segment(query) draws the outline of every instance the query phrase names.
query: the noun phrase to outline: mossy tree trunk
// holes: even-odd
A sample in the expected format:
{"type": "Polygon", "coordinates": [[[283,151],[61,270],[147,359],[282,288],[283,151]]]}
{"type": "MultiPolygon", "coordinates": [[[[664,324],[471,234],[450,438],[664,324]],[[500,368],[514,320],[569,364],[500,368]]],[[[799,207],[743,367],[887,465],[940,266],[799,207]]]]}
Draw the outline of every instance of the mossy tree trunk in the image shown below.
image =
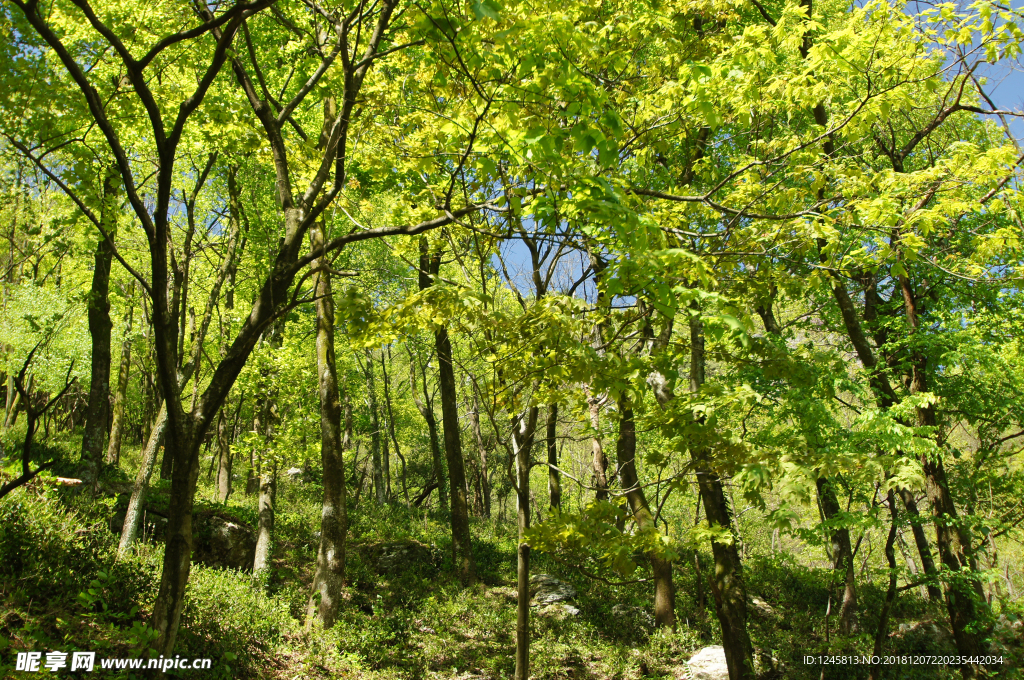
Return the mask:
{"type": "MultiPolygon", "coordinates": [[[[316,348],[320,405],[321,443],[321,461],[323,473],[323,497],[321,515],[321,533],[310,600],[307,609],[307,626],[317,617],[327,629],[337,620],[345,578],[347,517],[344,457],[343,409],[339,393],[334,330],[335,314],[330,272],[325,270],[318,272],[316,283],[316,348]]],[[[311,230],[312,245],[314,249],[322,245],[325,239],[323,222],[311,230]]],[[[312,266],[326,266],[326,259],[321,259],[312,266]]]]}
{"type": "MultiPolygon", "coordinates": [[[[624,491],[635,521],[641,530],[657,530],[657,526],[647,498],[639,482],[636,466],[636,436],[634,415],[631,401],[624,392],[618,399],[619,421],[619,433],[616,444],[616,455],[619,474],[619,484],[624,491]]],[[[647,555],[651,564],[655,588],[654,603],[655,622],[657,626],[676,630],[675,599],[671,563],[663,557],[652,552],[647,555]]]]}
{"type": "Polygon", "coordinates": [[[104,174],[100,235],[96,247],[92,283],[88,298],[88,323],[91,341],[91,363],[90,384],[81,458],[81,474],[85,484],[94,487],[98,477],[100,464],[104,453],[110,405],[109,399],[110,391],[111,336],[112,324],[110,317],[109,286],[111,265],[114,251],[113,244],[117,231],[118,197],[120,184],[116,168],[111,168],[104,174]]]}
{"type": "Polygon", "coordinates": [[[133,308],[130,304],[126,317],[126,324],[125,337],[122,343],[121,359],[118,374],[118,380],[113,402],[110,433],[105,462],[109,465],[118,466],[124,423],[125,403],[129,378],[131,356],[133,308]]]}

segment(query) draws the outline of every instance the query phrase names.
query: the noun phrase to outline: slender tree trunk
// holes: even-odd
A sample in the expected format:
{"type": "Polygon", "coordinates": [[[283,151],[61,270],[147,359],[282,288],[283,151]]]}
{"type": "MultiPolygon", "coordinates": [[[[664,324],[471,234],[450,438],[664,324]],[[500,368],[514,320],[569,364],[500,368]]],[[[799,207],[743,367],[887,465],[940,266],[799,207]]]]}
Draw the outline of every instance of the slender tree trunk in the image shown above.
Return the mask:
{"type": "MultiPolygon", "coordinates": [[[[852,546],[848,527],[840,527],[828,531],[832,549],[834,573],[842,578],[844,586],[840,615],[840,629],[846,634],[854,633],[856,627],[857,605],[856,585],[852,546]]],[[[817,489],[823,516],[827,520],[833,520],[842,512],[834,487],[834,480],[821,477],[817,481],[817,489]]],[[[761,318],[767,332],[777,337],[781,335],[782,329],[774,314],[773,304],[777,291],[773,285],[770,297],[766,304],[757,308],[757,312],[761,318]]]]}
{"type": "Polygon", "coordinates": [[[558,404],[550,404],[547,409],[546,426],[546,439],[548,471],[549,504],[552,509],[561,509],[561,494],[560,472],[556,469],[559,463],[557,444],[557,430],[558,404]]]}
{"type": "Polygon", "coordinates": [[[232,491],[232,479],[231,481],[233,458],[231,451],[231,441],[225,408],[222,407],[218,415],[217,428],[218,453],[217,495],[219,503],[226,503],[232,491]]]}
{"type": "Polygon", "coordinates": [[[174,455],[166,447],[161,461],[160,470],[160,479],[167,480],[172,479],[173,469],[173,463],[174,455]]]}
{"type": "Polygon", "coordinates": [[[943,594],[938,585],[938,577],[929,542],[922,525],[922,518],[918,509],[913,492],[903,487],[899,493],[908,513],[911,530],[922,564],[922,569],[925,575],[934,581],[927,585],[928,598],[935,602],[943,602],[943,594]]]}
{"type": "MultiPolygon", "coordinates": [[[[657,531],[657,525],[645,494],[640,486],[636,466],[636,439],[634,415],[629,397],[623,392],[618,401],[619,415],[619,434],[616,445],[616,454],[620,485],[625,492],[634,518],[641,531],[657,531]]],[[[676,629],[675,602],[671,562],[651,551],[647,556],[651,564],[655,588],[654,603],[655,622],[658,627],[676,629]]]]}
{"type": "MultiPolygon", "coordinates": [[[[940,560],[946,568],[955,573],[970,568],[969,552],[970,543],[968,533],[958,520],[955,505],[949,492],[941,459],[934,460],[924,457],[922,463],[928,496],[931,501],[940,560]]],[[[880,370],[873,351],[865,336],[851,298],[842,281],[834,274],[837,279],[832,289],[850,339],[859,358],[869,373],[869,381],[880,407],[887,410],[896,404],[898,399],[888,380],[880,370]]],[[[975,625],[978,620],[975,588],[964,583],[963,579],[955,579],[946,589],[946,604],[959,654],[967,659],[982,655],[984,650],[975,625]]],[[[916,355],[912,358],[911,393],[927,392],[924,356],[916,355]]],[[[918,425],[934,426],[935,422],[933,408],[923,407],[917,410],[918,425]]],[[[917,328],[917,313],[912,293],[906,301],[908,323],[913,333],[917,328]]],[[[970,679],[979,677],[980,667],[975,664],[965,664],[960,667],[964,678],[970,679]]],[[[908,297],[906,277],[901,277],[904,296],[908,297]]],[[[819,242],[820,249],[826,245],[819,242]]]]}
{"type": "Polygon", "coordinates": [[[472,410],[470,414],[471,423],[479,454],[480,462],[480,479],[483,504],[483,517],[491,518],[491,485],[488,471],[487,452],[482,432],[479,415],[479,398],[474,387],[472,410]]]}
{"type": "MultiPolygon", "coordinates": [[[[972,539],[969,529],[958,517],[956,506],[949,489],[942,458],[923,454],[921,460],[926,482],[926,492],[931,502],[940,559],[945,567],[954,574],[975,571],[971,561],[972,539]]],[[[980,581],[954,577],[947,582],[946,597],[955,639],[960,653],[970,657],[983,655],[986,651],[983,642],[984,632],[978,628],[983,619],[982,613],[987,608],[980,581]]],[[[907,276],[900,276],[908,326],[912,335],[919,332],[919,318],[918,301],[907,276]]],[[[922,353],[914,352],[911,358],[910,394],[927,393],[927,359],[922,353]]],[[[918,426],[935,429],[938,424],[933,405],[916,407],[918,426]]],[[[983,671],[979,664],[968,662],[960,665],[964,678],[978,677],[983,671]]]]}
{"type": "MultiPolygon", "coordinates": [[[[753,680],[755,676],[753,664],[753,649],[747,629],[747,599],[740,555],[735,540],[725,541],[711,540],[716,569],[711,577],[711,589],[715,600],[716,610],[722,629],[722,640],[731,680],[753,680]]],[[[709,464],[707,451],[698,448],[694,454],[694,467],[709,526],[728,535],[733,535],[732,518],[722,481],[709,464]]],[[[705,342],[703,324],[699,318],[693,318],[690,323],[691,354],[690,387],[692,392],[699,393],[705,379],[705,342]]]]}
{"type": "Polygon", "coordinates": [[[118,207],[119,179],[116,169],[109,169],[104,176],[101,218],[101,234],[96,248],[92,284],[88,300],[88,321],[91,339],[91,376],[85,430],[83,435],[81,473],[84,482],[91,488],[95,487],[103,454],[108,421],[110,384],[111,336],[112,325],[109,314],[109,284],[113,250],[111,243],[116,236],[118,207]]]}
{"type": "MultiPolygon", "coordinates": [[[[442,326],[435,330],[435,349],[439,366],[438,374],[442,412],[444,447],[450,485],[450,502],[453,556],[457,572],[464,583],[472,582],[475,572],[470,535],[468,494],[463,459],[458,411],[458,402],[453,362],[452,346],[446,327],[442,326]]],[[[428,244],[425,238],[421,238],[420,245],[421,277],[425,268],[429,276],[425,285],[421,279],[421,289],[433,284],[432,278],[439,274],[441,253],[437,250],[432,257],[428,257],[428,244]]]]}
{"type": "Polygon", "coordinates": [[[118,557],[125,555],[137,538],[145,503],[145,498],[150,478],[154,469],[158,450],[164,440],[167,424],[167,412],[165,406],[161,405],[148,440],[144,449],[140,467],[137,473],[122,529],[118,550],[118,557]]]}
{"type": "MultiPolygon", "coordinates": [[[[394,411],[392,406],[390,378],[387,369],[387,364],[384,358],[384,352],[381,353],[381,360],[382,374],[384,382],[384,389],[388,427],[388,432],[396,454],[400,461],[402,466],[401,477],[403,495],[407,508],[410,504],[410,500],[408,491],[407,472],[407,467],[406,460],[402,453],[396,434],[396,428],[394,420],[394,411]]],[[[388,364],[391,360],[391,351],[389,345],[387,350],[388,364]]]]}
{"type": "Polygon", "coordinates": [[[518,416],[513,423],[512,442],[516,468],[517,520],[518,541],[517,554],[517,612],[515,666],[515,680],[529,680],[529,671],[531,633],[530,628],[530,594],[529,590],[530,568],[530,547],[525,541],[525,532],[530,528],[530,480],[531,456],[538,411],[537,407],[531,407],[526,414],[518,416]]]}
{"type": "Polygon", "coordinates": [[[595,431],[592,440],[592,462],[594,478],[594,485],[596,489],[595,496],[597,501],[609,499],[607,474],[608,460],[603,448],[599,432],[600,420],[600,400],[591,393],[588,397],[589,412],[591,428],[595,431]]]}
{"type": "Polygon", "coordinates": [[[7,375],[7,388],[4,424],[5,429],[12,427],[16,419],[16,414],[20,399],[20,395],[15,389],[13,374],[7,375]]]}
{"type": "MultiPolygon", "coordinates": [[[[321,455],[324,491],[321,516],[321,534],[311,595],[307,609],[307,627],[317,617],[326,629],[331,627],[337,619],[345,580],[347,517],[342,419],[344,415],[338,386],[334,331],[335,314],[330,275],[329,271],[320,271],[316,283],[316,342],[321,430],[321,455]]],[[[319,248],[325,240],[323,223],[311,229],[312,248],[319,248]]],[[[327,264],[324,259],[314,265],[327,264]]]]}
{"type": "Polygon", "coordinates": [[[258,510],[259,514],[258,527],[252,578],[253,582],[264,588],[269,575],[275,519],[275,509],[277,478],[276,464],[270,463],[260,478],[260,485],[258,510]]]}
{"type": "Polygon", "coordinates": [[[125,338],[122,344],[121,360],[118,375],[118,381],[114,399],[110,435],[106,457],[106,464],[118,466],[124,423],[125,402],[129,376],[132,340],[131,336],[133,316],[133,308],[130,304],[126,317],[127,323],[125,338]]]}
{"type": "Polygon", "coordinates": [[[447,495],[444,469],[437,425],[432,403],[427,390],[426,372],[424,367],[423,374],[423,399],[418,396],[416,384],[416,362],[410,350],[410,380],[411,392],[414,403],[424,419],[428,428],[428,434],[431,450],[433,476],[438,485],[439,503],[442,508],[447,506],[447,495]]]}
{"type": "MultiPolygon", "coordinates": [[[[844,586],[839,622],[840,628],[844,634],[851,634],[856,630],[857,600],[852,546],[848,527],[829,529],[829,534],[832,550],[834,574],[842,579],[844,586]]],[[[834,480],[821,477],[817,481],[817,488],[823,514],[826,520],[834,520],[842,511],[833,485],[834,480]]]]}
{"type": "Polygon", "coordinates": [[[381,428],[380,438],[381,446],[381,459],[385,502],[390,502],[393,498],[393,494],[391,481],[390,460],[390,439],[386,432],[390,425],[387,413],[382,410],[380,416],[383,421],[381,428]]]}
{"type": "Polygon", "coordinates": [[[381,436],[374,370],[374,355],[372,350],[368,349],[365,352],[365,364],[364,368],[368,395],[368,404],[371,421],[371,450],[372,478],[376,501],[379,506],[386,503],[386,494],[381,456],[381,436]]]}
{"type": "MultiPolygon", "coordinates": [[[[881,658],[883,651],[883,644],[888,635],[888,618],[897,594],[897,566],[894,547],[897,535],[898,517],[895,495],[890,488],[888,495],[888,502],[891,518],[890,528],[885,546],[885,553],[889,569],[888,586],[886,596],[880,616],[874,640],[873,658],[881,658]]],[[[876,663],[872,665],[868,680],[876,680],[880,677],[881,665],[876,663]]]]}
{"type": "Polygon", "coordinates": [[[461,445],[461,436],[458,415],[458,406],[450,340],[446,328],[441,328],[435,332],[436,345],[439,362],[439,378],[445,453],[450,483],[451,524],[453,541],[453,555],[458,573],[464,584],[473,581],[475,571],[470,537],[468,496],[461,445]]]}

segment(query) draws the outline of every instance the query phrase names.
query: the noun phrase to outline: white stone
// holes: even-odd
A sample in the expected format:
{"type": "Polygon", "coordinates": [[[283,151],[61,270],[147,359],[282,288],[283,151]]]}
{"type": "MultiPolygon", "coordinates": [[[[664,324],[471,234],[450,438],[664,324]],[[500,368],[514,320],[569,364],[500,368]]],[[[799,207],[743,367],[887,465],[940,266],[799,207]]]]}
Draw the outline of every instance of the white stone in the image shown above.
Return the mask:
{"type": "Polygon", "coordinates": [[[688,664],[692,675],[693,680],[729,680],[729,673],[723,646],[716,645],[703,648],[689,660],[688,664]]]}

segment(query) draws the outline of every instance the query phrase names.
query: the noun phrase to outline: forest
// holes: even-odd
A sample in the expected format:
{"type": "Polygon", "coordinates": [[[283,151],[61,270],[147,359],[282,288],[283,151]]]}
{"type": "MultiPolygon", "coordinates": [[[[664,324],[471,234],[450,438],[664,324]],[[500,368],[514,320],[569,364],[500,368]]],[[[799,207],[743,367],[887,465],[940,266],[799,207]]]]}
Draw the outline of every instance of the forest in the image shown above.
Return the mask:
{"type": "Polygon", "coordinates": [[[905,3],[901,0],[130,0],[2,0],[0,18],[0,647],[0,676],[407,680],[1024,678],[1024,209],[1020,111],[996,102],[994,72],[1019,69],[1024,8],[1003,2],[905,3]]]}

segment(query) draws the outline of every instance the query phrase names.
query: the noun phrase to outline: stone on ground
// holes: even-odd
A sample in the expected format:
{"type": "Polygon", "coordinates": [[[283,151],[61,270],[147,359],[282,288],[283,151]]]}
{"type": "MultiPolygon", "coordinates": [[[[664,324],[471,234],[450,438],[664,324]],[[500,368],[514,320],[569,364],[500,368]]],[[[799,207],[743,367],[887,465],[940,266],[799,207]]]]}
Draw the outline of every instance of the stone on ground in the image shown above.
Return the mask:
{"type": "Polygon", "coordinates": [[[716,645],[703,648],[689,660],[688,664],[692,675],[693,680],[728,680],[729,675],[723,646],[716,645]]]}
{"type": "Polygon", "coordinates": [[[571,599],[576,596],[576,591],[572,586],[548,574],[536,574],[530,577],[530,591],[533,605],[547,605],[571,599]]]}

